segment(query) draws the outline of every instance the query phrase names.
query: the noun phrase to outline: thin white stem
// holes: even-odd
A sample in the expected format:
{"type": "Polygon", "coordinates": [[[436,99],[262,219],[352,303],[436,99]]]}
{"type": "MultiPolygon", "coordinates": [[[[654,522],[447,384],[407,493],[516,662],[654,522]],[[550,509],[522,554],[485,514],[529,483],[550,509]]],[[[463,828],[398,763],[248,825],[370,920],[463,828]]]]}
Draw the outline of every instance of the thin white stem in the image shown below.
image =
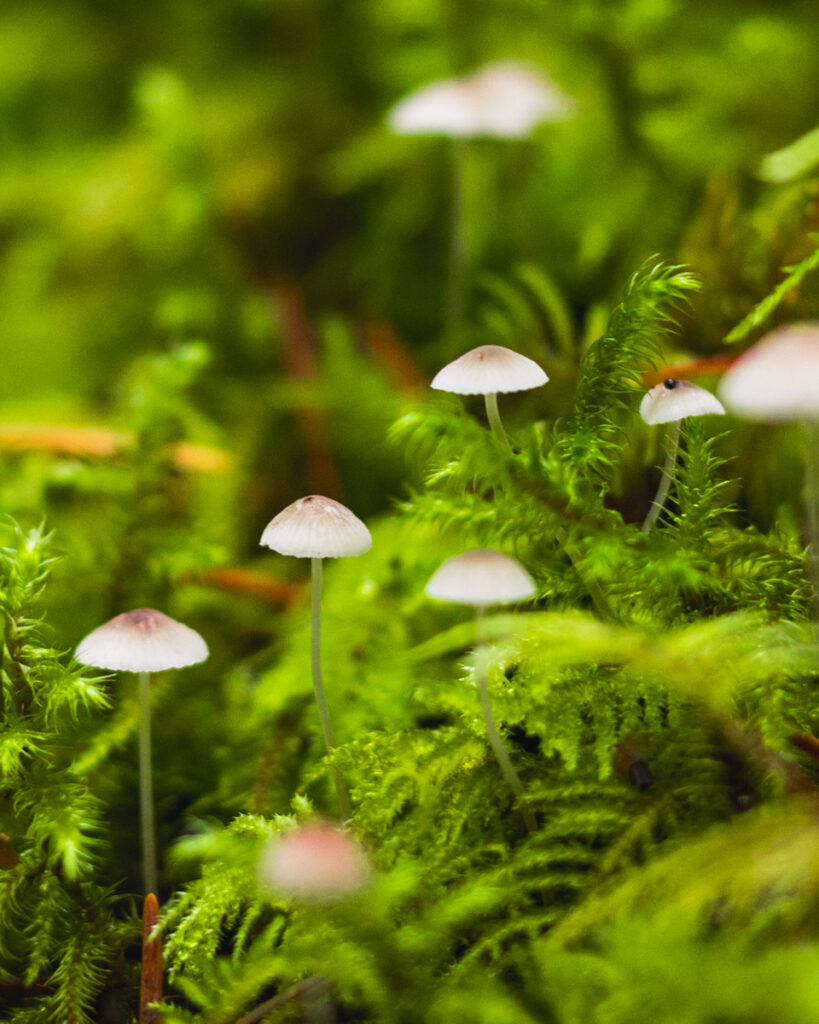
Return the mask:
{"type": "MultiPolygon", "coordinates": [[[[311,558],[311,657],[312,677],[316,702],[327,751],[331,754],[336,745],[334,733],[322,680],[321,663],[321,605],[322,583],[322,558],[311,558]]],[[[337,766],[332,766],[332,774],[342,816],[346,821],[351,815],[351,803],[348,789],[343,774],[337,766]]]]}
{"type": "Polygon", "coordinates": [[[466,224],[466,184],[467,140],[455,138],[452,147],[452,165],[453,173],[452,182],[450,244],[447,289],[446,325],[448,333],[452,333],[462,325],[464,315],[469,241],[466,224]]]}
{"type": "Polygon", "coordinates": [[[533,834],[537,829],[537,824],[533,814],[524,802],[524,790],[519,777],[511,761],[492,713],[488,689],[488,675],[487,671],[488,649],[482,638],[482,608],[476,608],[476,637],[477,643],[476,656],[476,671],[482,708],[489,741],[507,783],[520,804],[520,809],[527,831],[533,834]]]}
{"type": "Polygon", "coordinates": [[[144,886],[146,895],[150,893],[156,894],[158,876],[155,837],[151,753],[150,674],[142,671],[139,676],[140,729],[139,738],[139,773],[140,807],[144,886]]]}
{"type": "Polygon", "coordinates": [[[675,474],[677,454],[682,420],[673,423],[667,439],[667,452],[658,489],[641,529],[643,533],[648,534],[655,524],[662,510],[675,474]]]}
{"type": "Polygon", "coordinates": [[[489,393],[484,395],[487,418],[492,430],[502,442],[511,448],[511,445],[505,432],[499,413],[497,397],[497,393],[489,393]]]}

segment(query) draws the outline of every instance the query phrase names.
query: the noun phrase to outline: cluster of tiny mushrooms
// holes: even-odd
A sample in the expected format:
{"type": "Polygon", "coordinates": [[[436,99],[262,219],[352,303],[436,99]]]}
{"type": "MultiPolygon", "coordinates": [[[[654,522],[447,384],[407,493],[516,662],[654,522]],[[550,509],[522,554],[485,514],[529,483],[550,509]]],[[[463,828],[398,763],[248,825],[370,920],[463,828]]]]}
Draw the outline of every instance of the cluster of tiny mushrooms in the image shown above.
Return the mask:
{"type": "MultiPolygon", "coordinates": [[[[464,223],[464,144],[469,138],[522,139],[539,124],[567,119],[576,105],[537,69],[513,62],[499,62],[462,77],[436,81],[409,94],[390,111],[388,122],[398,134],[446,136],[453,141],[454,194],[449,284],[450,326],[457,325],[462,311],[468,236],[464,223]]],[[[736,361],[720,382],[720,395],[731,411],[750,420],[803,420],[807,431],[806,497],[811,543],[811,568],[819,591],[819,321],[776,329],[736,361]]],[[[193,630],[152,609],[140,609],[119,615],[87,636],[77,648],[77,661],[90,666],[140,675],[140,803],[145,890],[154,893],[157,882],[151,773],[149,676],[153,673],[195,664],[209,656],[205,641],[193,630]]],[[[476,549],[447,560],[427,583],[426,592],[431,598],[474,606],[476,615],[475,672],[489,741],[507,783],[517,799],[526,828],[532,832],[537,825],[492,713],[488,690],[486,645],[482,638],[481,617],[487,606],[530,600],[536,593],[535,581],[516,560],[491,549],[476,549]]],[[[349,509],[330,498],[312,494],[293,503],[269,522],[260,543],[281,554],[311,559],[312,583],[311,657],[314,691],[325,744],[330,755],[337,745],[322,680],[320,647],[322,559],[361,555],[371,547],[370,531],[349,509]]],[[[272,886],[305,900],[346,894],[361,885],[367,874],[359,849],[344,834],[319,822],[279,841],[266,858],[263,874],[272,886]]],[[[433,388],[463,395],[484,395],[488,424],[503,444],[509,445],[499,414],[497,396],[539,387],[549,380],[541,367],[529,358],[501,346],[487,345],[469,351],[444,367],[431,382],[433,388]]],[[[670,378],[652,388],[641,401],[640,415],[647,424],[671,424],[659,487],[641,529],[649,534],[661,513],[673,480],[682,419],[707,414],[724,414],[723,405],[714,395],[689,381],[670,378]]],[[[348,820],[353,809],[343,772],[334,764],[331,769],[342,819],[348,820]]]]}
{"type": "MultiPolygon", "coordinates": [[[[819,562],[819,322],[807,322],[774,330],[736,361],[720,382],[719,393],[731,411],[748,419],[779,421],[800,420],[806,424],[808,445],[806,488],[813,571],[819,562]]],[[[146,893],[156,891],[157,875],[151,771],[149,682],[151,674],[198,663],[208,658],[206,643],[197,632],[154,609],[138,609],[117,616],[85,637],[77,648],[76,659],[84,665],[138,674],[141,715],[139,753],[142,847],[146,893]]],[[[348,508],[328,497],[312,495],[299,499],[279,513],[264,530],[260,543],[281,554],[311,560],[311,665],[316,702],[327,752],[332,755],[336,742],[322,679],[320,644],[323,559],[361,555],[371,548],[370,530],[348,508]]],[[[526,601],[536,595],[535,581],[517,560],[492,549],[473,549],[445,561],[429,580],[425,593],[434,599],[474,606],[476,615],[475,673],[489,742],[507,783],[517,799],[527,831],[537,825],[492,713],[487,680],[487,647],[482,635],[481,617],[488,606],[526,601]]],[[[489,425],[502,442],[508,443],[497,408],[497,394],[537,388],[548,381],[545,373],[533,360],[503,347],[490,345],[473,349],[441,369],[431,387],[465,395],[483,394],[489,425]]],[[[647,533],[657,520],[673,477],[680,423],[685,417],[725,413],[721,402],[709,392],[685,380],[668,379],[649,390],[640,404],[640,414],[647,424],[672,423],[669,450],[658,493],[642,529],[647,533]]],[[[323,826],[317,826],[301,846],[296,839],[278,844],[266,871],[271,884],[303,898],[310,890],[308,865],[339,862],[337,892],[345,891],[366,874],[355,852],[342,853],[323,826]]],[[[342,820],[351,816],[350,796],[342,771],[333,764],[332,773],[342,820]]],[[[330,869],[318,873],[314,895],[321,897],[335,876],[330,869]]]]}

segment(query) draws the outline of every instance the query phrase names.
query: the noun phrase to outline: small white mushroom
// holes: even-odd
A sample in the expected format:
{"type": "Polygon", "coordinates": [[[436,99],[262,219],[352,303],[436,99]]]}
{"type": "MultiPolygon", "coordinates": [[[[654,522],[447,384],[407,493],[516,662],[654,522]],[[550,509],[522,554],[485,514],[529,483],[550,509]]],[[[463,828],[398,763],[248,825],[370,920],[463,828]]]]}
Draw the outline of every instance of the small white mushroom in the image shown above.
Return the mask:
{"type": "Polygon", "coordinates": [[[686,380],[668,378],[663,382],[656,385],[642,398],[639,411],[641,417],[649,426],[670,422],[674,424],[669,433],[667,441],[667,452],[657,492],[641,528],[643,533],[649,533],[655,524],[664,505],[675,471],[681,424],[684,418],[709,414],[724,415],[725,411],[719,400],[708,391],[686,380]]]}
{"type": "Polygon", "coordinates": [[[525,600],[534,596],[536,588],[532,578],[519,562],[492,549],[474,549],[445,561],[429,580],[425,589],[428,596],[443,601],[466,604],[481,608],[493,605],[525,600]]]}
{"type": "Polygon", "coordinates": [[[266,527],[261,537],[260,544],[285,555],[302,558],[348,557],[362,554],[370,549],[372,542],[371,534],[363,522],[346,507],[337,501],[320,495],[311,495],[300,499],[285,508],[266,527]]]}
{"type": "Polygon", "coordinates": [[[114,671],[137,673],[152,673],[192,665],[205,660],[209,653],[205,640],[194,630],[153,609],[138,609],[118,615],[86,636],[77,647],[76,659],[82,664],[114,671]]]}
{"type": "Polygon", "coordinates": [[[486,66],[466,76],[434,81],[408,94],[389,112],[388,121],[394,132],[401,134],[445,135],[455,138],[484,137],[519,139],[530,135],[538,124],[549,121],[559,121],[571,116],[574,110],[574,102],[538,69],[514,62],[498,62],[486,66]]]}
{"type": "Polygon", "coordinates": [[[719,392],[730,411],[746,419],[772,421],[803,421],[806,438],[805,502],[810,550],[810,564],[814,587],[813,611],[815,639],[819,647],[819,321],[808,321],[778,328],[767,334],[732,365],[720,381],[719,392]]]}
{"type": "Polygon", "coordinates": [[[470,350],[443,367],[434,377],[430,386],[434,389],[464,395],[483,394],[488,419],[492,429],[501,440],[508,444],[497,406],[497,394],[518,392],[539,387],[548,382],[548,376],[538,364],[529,358],[503,346],[485,345],[470,350]]]}
{"type": "Polygon", "coordinates": [[[450,331],[460,325],[463,316],[470,239],[474,233],[467,228],[467,150],[470,139],[479,137],[510,140],[528,137],[540,123],[563,120],[573,115],[575,104],[539,69],[512,61],[492,63],[465,76],[435,81],[409,93],[392,108],[387,117],[391,129],[398,134],[442,136],[452,138],[453,176],[447,314],[450,331]]]}
{"type": "Polygon", "coordinates": [[[718,391],[731,412],[746,419],[772,421],[819,420],[819,322],[805,322],[779,328],[766,335],[754,346],[739,358],[723,376],[718,391]]]}
{"type": "MultiPolygon", "coordinates": [[[[472,605],[476,610],[476,634],[480,633],[481,615],[489,605],[517,602],[534,596],[536,589],[533,579],[519,562],[492,549],[474,549],[445,561],[430,579],[425,589],[428,596],[448,602],[472,605]]],[[[486,663],[486,646],[478,636],[478,645],[476,651],[476,674],[487,732],[491,747],[512,792],[521,801],[524,796],[523,786],[509,756],[491,710],[486,663]]],[[[523,804],[521,811],[527,830],[533,833],[538,827],[531,810],[523,804]]]]}
{"type": "MultiPolygon", "coordinates": [[[[280,512],[265,528],[259,543],[282,554],[311,560],[311,662],[314,691],[322,729],[328,754],[337,746],[322,679],[320,642],[321,621],[322,559],[355,556],[365,553],[371,548],[372,538],[365,524],[341,503],[320,495],[310,495],[296,501],[280,512]]],[[[340,769],[333,768],[332,773],[343,817],[348,818],[352,812],[348,788],[340,769]]]]}
{"type": "Polygon", "coordinates": [[[326,822],[317,821],[300,826],[290,833],[273,841],[264,851],[260,865],[261,883],[302,903],[333,903],[350,897],[366,885],[371,873],[369,861],[363,848],[350,834],[326,822]]]}
{"type": "Polygon", "coordinates": [[[158,877],[154,820],[151,758],[150,673],[189,666],[204,661],[209,655],[207,644],[196,631],[153,609],[137,609],[117,616],[87,635],[79,644],[75,657],[82,664],[105,669],[139,674],[140,727],[139,746],[140,809],[145,893],[156,893],[158,877]]]}
{"type": "Polygon", "coordinates": [[[725,411],[721,402],[710,392],[686,380],[669,378],[648,391],[641,401],[639,412],[642,419],[649,425],[678,421],[690,416],[710,414],[724,415],[725,411]]]}

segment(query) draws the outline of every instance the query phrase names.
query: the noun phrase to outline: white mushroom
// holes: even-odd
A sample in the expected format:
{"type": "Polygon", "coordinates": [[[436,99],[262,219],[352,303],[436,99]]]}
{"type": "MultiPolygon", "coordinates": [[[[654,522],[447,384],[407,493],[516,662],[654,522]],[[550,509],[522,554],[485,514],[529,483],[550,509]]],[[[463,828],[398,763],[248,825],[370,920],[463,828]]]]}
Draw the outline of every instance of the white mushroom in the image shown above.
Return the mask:
{"type": "Polygon", "coordinates": [[[539,69],[515,62],[496,62],[465,76],[435,81],[408,94],[390,111],[388,118],[391,128],[398,134],[446,135],[454,138],[485,137],[517,139],[529,136],[537,125],[544,122],[562,120],[572,115],[575,104],[539,69]]]}
{"type": "Polygon", "coordinates": [[[140,807],[145,894],[156,892],[158,878],[154,822],[151,756],[150,673],[188,666],[204,661],[209,655],[208,647],[202,637],[194,630],[153,609],[137,609],[117,616],[87,635],[78,646],[75,658],[82,664],[114,671],[139,673],[140,728],[139,748],[140,807]]]}
{"type": "Polygon", "coordinates": [[[207,659],[209,652],[204,639],[194,630],[153,609],[138,609],[118,615],[86,636],[77,647],[76,658],[82,664],[114,671],[137,673],[151,673],[193,665],[207,659]]]}
{"type": "Polygon", "coordinates": [[[350,897],[366,884],[370,876],[370,865],[364,849],[346,832],[326,822],[317,821],[300,826],[290,833],[273,841],[264,851],[260,865],[260,872],[262,883],[295,900],[310,903],[332,903],[350,897]]]}
{"type": "Polygon", "coordinates": [[[814,586],[814,632],[819,647],[819,321],[797,323],[776,329],[766,335],[731,366],[720,382],[719,392],[729,410],[742,417],[754,420],[785,421],[800,421],[804,423],[806,438],[806,471],[805,498],[810,548],[810,563],[814,586]]]}
{"type": "Polygon", "coordinates": [[[502,441],[509,444],[500,418],[497,402],[497,393],[512,393],[536,388],[547,383],[548,377],[541,367],[528,357],[502,346],[494,345],[484,345],[473,349],[457,358],[442,368],[433,379],[430,386],[434,389],[464,395],[483,394],[487,415],[491,428],[502,441]]]}
{"type": "Polygon", "coordinates": [[[648,391],[641,401],[639,412],[642,419],[650,425],[679,421],[686,417],[710,414],[724,415],[725,411],[721,402],[710,392],[686,380],[669,378],[648,391]]]}
{"type": "Polygon", "coordinates": [[[459,327],[463,314],[470,233],[466,226],[467,201],[466,166],[468,140],[477,137],[511,140],[524,138],[532,134],[538,124],[566,119],[574,113],[575,104],[541,70],[518,62],[495,62],[464,76],[435,81],[408,94],[392,108],[387,117],[391,129],[398,134],[445,136],[453,140],[453,180],[451,240],[448,280],[448,328],[459,327]]]}
{"type": "MultiPolygon", "coordinates": [[[[361,555],[370,549],[372,541],[368,528],[347,507],[332,499],[318,495],[310,495],[296,501],[279,513],[264,530],[260,543],[282,554],[311,559],[311,661],[314,692],[328,754],[337,746],[322,680],[320,643],[321,619],[322,559],[361,555]]],[[[332,772],[342,814],[347,819],[351,813],[351,804],[346,782],[339,768],[334,767],[332,772]]]]}
{"type": "MultiPolygon", "coordinates": [[[[476,634],[480,633],[481,615],[487,606],[525,600],[534,596],[536,589],[533,579],[519,562],[492,549],[474,549],[444,562],[430,579],[425,589],[428,596],[448,602],[473,605],[476,610],[476,634]]],[[[486,663],[486,646],[479,637],[476,652],[476,674],[488,737],[496,758],[513,793],[521,801],[524,796],[523,787],[507,751],[491,710],[486,663]]],[[[521,811],[527,830],[533,833],[537,827],[532,811],[523,804],[521,811]]]]}
{"type": "Polygon", "coordinates": [[[261,537],[260,544],[285,555],[302,558],[348,557],[362,554],[370,549],[372,542],[371,534],[363,522],[341,503],[321,495],[311,495],[300,499],[285,508],[268,524],[261,537]]]}
{"type": "Polygon", "coordinates": [[[642,398],[639,411],[641,417],[649,426],[670,422],[674,424],[669,433],[667,441],[667,452],[657,492],[641,528],[643,533],[649,533],[655,524],[664,505],[674,474],[682,420],[687,417],[711,414],[722,415],[726,412],[718,399],[708,391],[686,380],[668,378],[663,382],[656,385],[642,398]]]}
{"type": "Polygon", "coordinates": [[[819,420],[819,322],[804,322],[776,329],[768,334],[738,359],[724,375],[719,386],[719,393],[731,412],[748,419],[774,421],[819,420]]]}
{"type": "Polygon", "coordinates": [[[525,600],[535,595],[535,584],[531,577],[519,562],[492,549],[475,549],[446,560],[430,579],[425,589],[428,596],[443,601],[466,604],[481,608],[491,605],[525,600]]]}

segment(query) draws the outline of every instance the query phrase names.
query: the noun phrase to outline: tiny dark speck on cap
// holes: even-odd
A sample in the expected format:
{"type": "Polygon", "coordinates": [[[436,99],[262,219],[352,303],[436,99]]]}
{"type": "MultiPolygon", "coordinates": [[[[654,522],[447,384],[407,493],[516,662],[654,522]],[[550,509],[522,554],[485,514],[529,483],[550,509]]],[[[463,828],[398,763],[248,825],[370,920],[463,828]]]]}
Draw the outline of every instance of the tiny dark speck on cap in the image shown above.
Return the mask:
{"type": "Polygon", "coordinates": [[[676,389],[677,381],[673,378],[669,378],[664,381],[664,385],[666,389],[671,390],[676,389]]]}

